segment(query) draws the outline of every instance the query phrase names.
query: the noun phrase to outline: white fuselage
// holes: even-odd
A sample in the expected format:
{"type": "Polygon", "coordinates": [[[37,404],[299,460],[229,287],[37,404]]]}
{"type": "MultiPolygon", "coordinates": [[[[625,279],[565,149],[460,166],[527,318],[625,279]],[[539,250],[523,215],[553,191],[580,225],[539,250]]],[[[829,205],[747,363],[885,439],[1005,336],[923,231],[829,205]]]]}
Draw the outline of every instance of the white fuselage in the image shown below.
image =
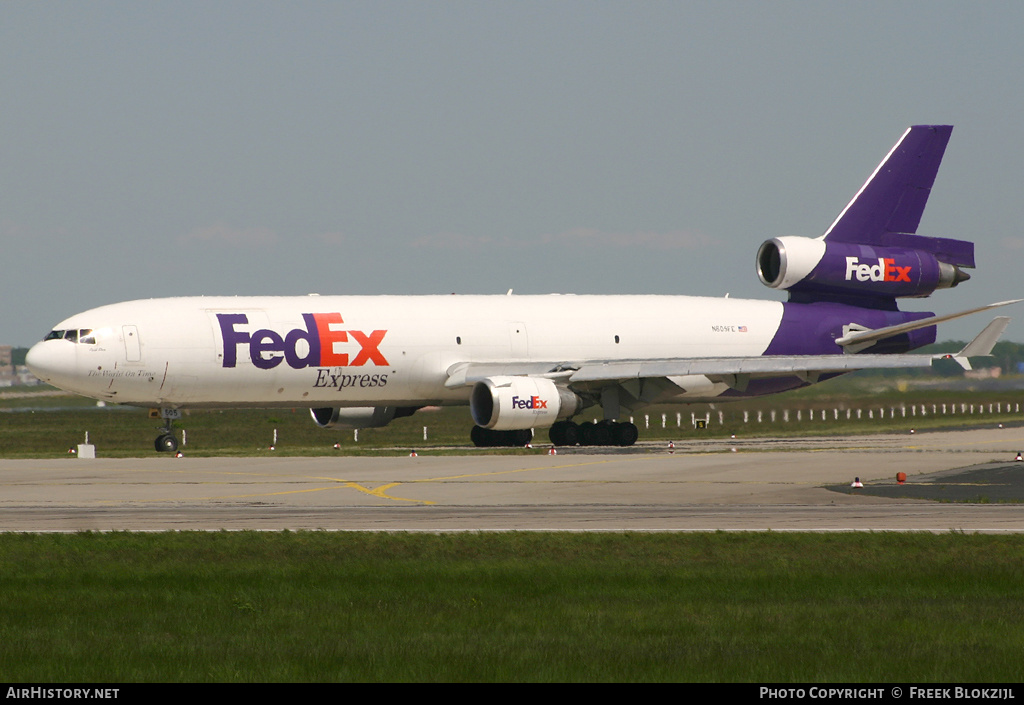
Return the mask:
{"type": "MultiPolygon", "coordinates": [[[[679,296],[594,296],[586,295],[496,296],[310,296],[294,297],[198,297],[140,300],[100,307],[68,318],[56,326],[54,334],[31,349],[28,363],[45,382],[83,395],[128,404],[174,408],[288,406],[292,407],[457,404],[468,402],[469,386],[446,386],[451,370],[459,364],[545,362],[576,364],[588,361],[756,356],[763,354],[779,327],[784,307],[778,302],[679,296]]],[[[679,401],[713,397],[727,387],[699,378],[679,383],[679,401]]]]}

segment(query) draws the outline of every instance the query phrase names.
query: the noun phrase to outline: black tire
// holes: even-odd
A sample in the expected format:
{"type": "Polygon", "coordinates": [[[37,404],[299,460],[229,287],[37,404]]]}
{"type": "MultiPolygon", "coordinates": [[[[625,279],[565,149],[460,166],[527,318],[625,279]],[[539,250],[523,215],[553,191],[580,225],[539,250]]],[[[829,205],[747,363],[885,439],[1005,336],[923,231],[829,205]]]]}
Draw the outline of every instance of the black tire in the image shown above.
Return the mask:
{"type": "Polygon", "coordinates": [[[615,425],[613,422],[604,421],[594,425],[592,432],[592,445],[601,446],[608,446],[613,444],[615,425]]]}
{"type": "Polygon", "coordinates": [[[178,443],[175,436],[169,433],[167,433],[159,436],[155,441],[155,448],[157,452],[168,452],[172,453],[177,451],[178,447],[178,443]]]}
{"type": "Polygon", "coordinates": [[[624,422],[616,424],[614,431],[614,442],[620,446],[633,446],[638,439],[639,433],[637,428],[633,423],[624,422]]]}
{"type": "Polygon", "coordinates": [[[475,425],[471,431],[471,439],[476,447],[511,447],[524,446],[531,442],[532,435],[529,429],[519,430],[496,431],[475,425]]]}
{"type": "Polygon", "coordinates": [[[476,447],[488,447],[490,444],[490,434],[488,430],[479,426],[474,426],[471,430],[471,440],[476,447]]]}
{"type": "Polygon", "coordinates": [[[578,426],[574,423],[570,421],[562,421],[554,423],[549,430],[549,437],[552,443],[557,446],[573,446],[577,445],[579,438],[579,433],[578,426]]]}

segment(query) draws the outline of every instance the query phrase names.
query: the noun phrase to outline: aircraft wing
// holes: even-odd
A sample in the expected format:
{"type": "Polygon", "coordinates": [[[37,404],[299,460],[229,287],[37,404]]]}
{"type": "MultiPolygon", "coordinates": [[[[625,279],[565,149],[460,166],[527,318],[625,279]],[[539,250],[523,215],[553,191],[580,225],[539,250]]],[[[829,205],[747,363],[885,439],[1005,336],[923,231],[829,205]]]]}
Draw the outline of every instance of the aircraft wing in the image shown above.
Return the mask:
{"type": "Polygon", "coordinates": [[[811,383],[823,374],[868,369],[916,368],[929,367],[935,359],[946,355],[839,355],[813,356],[771,356],[715,358],[678,358],[639,360],[595,360],[579,362],[541,362],[497,364],[460,363],[449,369],[449,378],[445,384],[448,388],[470,385],[491,377],[502,376],[535,376],[560,380],[570,385],[625,382],[629,380],[701,375],[725,382],[736,389],[744,389],[749,379],[785,376],[798,376],[811,383]]]}
{"type": "Polygon", "coordinates": [[[1005,329],[1009,318],[997,317],[973,340],[956,354],[845,354],[802,356],[762,356],[750,357],[559,361],[515,363],[459,363],[449,368],[445,386],[450,388],[472,385],[490,377],[505,376],[535,376],[557,380],[571,386],[600,387],[604,383],[623,383],[633,380],[702,375],[741,391],[745,390],[751,379],[788,376],[795,376],[814,384],[822,375],[866,369],[901,369],[930,367],[935,359],[954,359],[966,369],[971,369],[967,357],[989,355],[994,344],[1005,329]]]}
{"type": "Polygon", "coordinates": [[[583,365],[568,378],[572,382],[583,382],[692,375],[701,375],[713,377],[734,376],[762,377],[795,376],[808,377],[833,372],[843,372],[871,368],[913,368],[930,366],[934,357],[930,355],[823,355],[819,356],[763,356],[759,357],[671,359],[665,360],[591,362],[583,365]]]}

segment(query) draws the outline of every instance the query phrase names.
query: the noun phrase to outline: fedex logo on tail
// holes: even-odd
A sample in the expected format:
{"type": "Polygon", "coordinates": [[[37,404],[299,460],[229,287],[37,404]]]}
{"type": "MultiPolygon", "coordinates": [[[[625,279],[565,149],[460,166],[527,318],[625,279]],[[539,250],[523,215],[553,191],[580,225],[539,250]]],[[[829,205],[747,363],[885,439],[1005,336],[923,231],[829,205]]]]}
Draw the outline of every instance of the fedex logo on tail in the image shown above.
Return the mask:
{"type": "Polygon", "coordinates": [[[861,281],[911,282],[910,273],[912,266],[896,266],[894,258],[878,258],[877,264],[863,264],[859,262],[859,258],[854,256],[846,256],[846,273],[845,278],[848,282],[854,279],[861,281]]]}
{"type": "Polygon", "coordinates": [[[517,396],[512,396],[512,407],[516,409],[546,409],[548,404],[548,400],[543,400],[538,396],[534,395],[528,398],[524,398],[517,396]]]}
{"type": "Polygon", "coordinates": [[[284,362],[293,369],[312,367],[358,367],[371,363],[377,366],[389,366],[388,362],[378,348],[388,331],[376,330],[368,334],[357,330],[341,330],[336,328],[344,323],[340,313],[302,313],[305,328],[295,328],[282,335],[274,330],[262,329],[250,333],[235,328],[249,323],[246,314],[231,314],[217,313],[223,342],[223,368],[236,367],[239,345],[248,345],[250,358],[254,366],[261,369],[271,369],[284,362]],[[350,352],[336,352],[335,343],[351,343],[359,345],[358,352],[350,358],[350,352]]]}

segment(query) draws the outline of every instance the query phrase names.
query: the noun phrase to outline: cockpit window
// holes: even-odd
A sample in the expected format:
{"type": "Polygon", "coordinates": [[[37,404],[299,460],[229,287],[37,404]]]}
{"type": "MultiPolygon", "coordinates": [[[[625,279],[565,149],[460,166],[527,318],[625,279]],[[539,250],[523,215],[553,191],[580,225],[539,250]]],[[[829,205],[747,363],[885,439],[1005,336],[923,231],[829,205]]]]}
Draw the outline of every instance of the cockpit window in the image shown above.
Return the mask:
{"type": "Polygon", "coordinates": [[[52,330],[44,339],[45,341],[64,339],[74,343],[79,343],[91,345],[96,345],[96,340],[93,329],[78,329],[76,330],[52,330]]]}

